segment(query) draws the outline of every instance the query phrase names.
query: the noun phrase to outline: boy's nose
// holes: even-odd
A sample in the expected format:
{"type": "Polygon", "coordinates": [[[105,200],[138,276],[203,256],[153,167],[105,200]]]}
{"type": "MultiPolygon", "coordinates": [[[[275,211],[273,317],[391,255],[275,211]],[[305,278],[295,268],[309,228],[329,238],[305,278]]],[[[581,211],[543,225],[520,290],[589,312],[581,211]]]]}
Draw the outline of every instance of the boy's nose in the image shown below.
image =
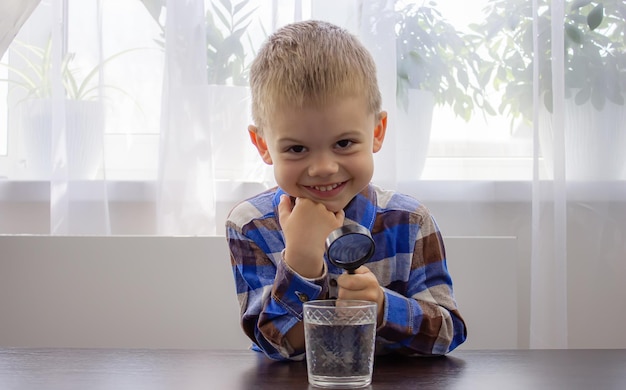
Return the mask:
{"type": "Polygon", "coordinates": [[[309,176],[326,176],[334,174],[338,171],[338,164],[334,159],[329,156],[317,156],[312,162],[309,167],[308,172],[309,176]]]}

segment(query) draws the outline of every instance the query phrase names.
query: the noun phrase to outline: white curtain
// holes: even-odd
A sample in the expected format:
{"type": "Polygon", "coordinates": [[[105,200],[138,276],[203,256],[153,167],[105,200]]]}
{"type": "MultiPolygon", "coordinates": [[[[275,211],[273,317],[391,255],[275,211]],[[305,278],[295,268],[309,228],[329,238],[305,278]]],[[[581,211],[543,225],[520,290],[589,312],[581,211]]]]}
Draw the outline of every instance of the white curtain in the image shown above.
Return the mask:
{"type": "Polygon", "coordinates": [[[0,6],[0,58],[4,54],[23,24],[31,14],[35,7],[39,4],[40,0],[24,0],[20,1],[4,1],[0,6]]]}
{"type": "MultiPolygon", "coordinates": [[[[76,14],[77,2],[68,0],[43,0],[9,49],[11,65],[28,69],[28,63],[16,53],[29,47],[49,48],[49,93],[30,102],[31,91],[8,89],[9,154],[17,154],[0,177],[37,182],[35,198],[48,201],[49,235],[98,234],[219,235],[227,210],[238,201],[273,184],[271,169],[261,163],[247,138],[246,127],[249,122],[249,95],[244,82],[233,77],[219,85],[210,81],[221,76],[206,69],[218,61],[206,52],[214,36],[205,14],[219,3],[204,0],[122,1],[81,0],[81,12],[76,14]],[[82,103],[67,99],[68,75],[60,71],[74,53],[72,68],[96,69],[91,86],[91,98],[82,103]],[[110,47],[117,33],[138,39],[123,47],[110,47]],[[35,153],[24,145],[29,138],[37,141],[44,151],[35,153]],[[74,54],[79,36],[87,51],[74,54]],[[94,135],[76,138],[77,129],[85,135],[90,128],[94,135]],[[143,28],[123,29],[141,21],[143,28]],[[142,222],[132,216],[144,215],[142,222]]],[[[602,160],[599,172],[574,173],[582,159],[566,147],[577,142],[612,161],[626,150],[611,152],[607,148],[626,139],[626,106],[607,102],[603,111],[586,111],[585,106],[570,107],[573,98],[567,93],[564,19],[570,5],[563,0],[550,1],[550,52],[551,114],[544,109],[544,95],[538,87],[547,70],[534,63],[533,126],[510,137],[514,143],[525,130],[532,147],[529,156],[499,156],[490,140],[478,144],[461,120],[431,135],[429,158],[421,182],[406,167],[418,163],[411,132],[401,124],[402,108],[396,102],[396,27],[398,2],[392,0],[370,1],[248,1],[229,22],[234,30],[248,25],[248,33],[242,36],[246,66],[267,33],[297,19],[320,18],[344,25],[359,36],[375,57],[384,104],[390,119],[385,148],[377,155],[374,181],[386,187],[407,190],[417,197],[430,191],[435,209],[458,211],[458,217],[445,217],[447,230],[463,235],[500,234],[500,228],[529,238],[518,253],[521,285],[521,300],[529,304],[520,310],[527,315],[519,345],[535,348],[570,348],[572,332],[582,333],[578,319],[585,318],[592,323],[589,338],[597,334],[620,334],[622,325],[611,318],[626,318],[623,287],[626,270],[626,171],[623,164],[614,169],[602,160]],[[515,201],[494,206],[494,215],[510,206],[521,209],[519,218],[487,227],[492,215],[476,215],[475,199],[462,194],[476,194],[477,178],[497,172],[506,179],[507,169],[528,157],[528,193],[513,194],[515,201]],[[433,185],[453,168],[471,179],[455,180],[448,193],[432,194],[433,185]],[[597,135],[578,141],[571,128],[589,121],[597,135]],[[466,131],[467,141],[447,141],[449,134],[456,133],[466,131]],[[454,205],[437,201],[452,196],[460,200],[454,205]],[[495,154],[500,159],[486,166],[495,154]],[[472,148],[456,153],[459,146],[472,148]]],[[[626,52],[609,45],[605,49],[623,69],[617,78],[603,82],[626,89],[626,52]]],[[[536,17],[533,43],[535,58],[542,58],[545,32],[536,17]]],[[[438,123],[455,117],[451,107],[437,106],[432,121],[438,123]]],[[[539,0],[528,0],[534,15],[545,12],[539,0]]],[[[32,233],[15,218],[13,233],[32,233]]],[[[214,23],[222,23],[219,15],[213,12],[214,23]]],[[[487,194],[477,202],[486,202],[493,194],[487,194]]],[[[613,6],[625,8],[623,2],[613,1],[613,6]]],[[[73,73],[75,81],[87,74],[73,73]]],[[[508,137],[508,129],[497,129],[508,137]]]]}
{"type": "MultiPolygon", "coordinates": [[[[542,197],[542,188],[537,165],[540,151],[539,142],[535,142],[534,155],[532,232],[530,323],[530,347],[540,347],[566,348],[568,344],[567,309],[567,241],[565,172],[563,104],[564,96],[564,79],[563,75],[564,63],[562,48],[564,44],[563,30],[560,23],[555,23],[551,26],[553,62],[551,70],[553,75],[554,109],[552,120],[554,147],[554,157],[552,190],[542,197]]],[[[564,20],[563,1],[555,1],[552,5],[551,15],[553,21],[564,20]]],[[[535,18],[533,25],[534,37],[533,46],[536,57],[544,54],[538,51],[538,23],[535,18]]],[[[534,87],[534,117],[538,119],[538,112],[541,103],[539,89],[534,87]]],[[[533,69],[533,82],[536,87],[539,83],[539,69],[537,60],[533,69]]],[[[534,139],[539,141],[539,120],[534,120],[534,139]]],[[[533,13],[538,14],[538,4],[533,1],[533,13]]]]}
{"type": "MultiPolygon", "coordinates": [[[[617,85],[623,100],[626,73],[622,72],[615,78],[608,64],[602,71],[606,79],[596,78],[590,100],[585,103],[576,102],[578,89],[570,89],[572,80],[563,70],[577,66],[566,61],[566,47],[572,47],[571,38],[563,27],[569,25],[565,14],[571,11],[571,4],[563,0],[551,1],[549,11],[541,10],[538,0],[533,0],[533,16],[545,12],[550,14],[551,68],[541,70],[539,65],[546,55],[540,48],[546,32],[535,17],[534,24],[534,53],[536,57],[533,79],[534,87],[534,157],[532,193],[532,231],[530,273],[530,303],[529,346],[533,348],[566,348],[571,345],[569,331],[580,332],[579,319],[588,318],[594,325],[586,331],[591,344],[600,334],[616,332],[618,327],[611,317],[621,318],[626,311],[619,288],[626,274],[626,219],[624,215],[624,164],[616,155],[626,151],[624,140],[626,106],[606,100],[602,109],[592,108],[595,93],[617,85]],[[552,103],[553,110],[547,121],[540,119],[545,113],[544,96],[539,92],[540,76],[546,79],[545,71],[551,71],[552,103]],[[539,154],[553,156],[544,176],[539,172],[539,154]],[[601,313],[600,307],[614,307],[614,312],[601,313]],[[551,130],[548,141],[540,137],[547,130],[551,130]]],[[[617,29],[623,31],[625,5],[622,1],[605,2],[605,20],[619,9],[617,29]]],[[[608,44],[606,48],[623,69],[625,52],[624,47],[616,48],[608,44]]],[[[578,78],[587,78],[590,74],[577,74],[578,78]]],[[[583,37],[582,47],[588,46],[583,37]]]]}
{"type": "Polygon", "coordinates": [[[182,1],[168,0],[165,45],[166,59],[159,167],[157,214],[158,232],[167,235],[176,235],[215,234],[215,222],[214,180],[211,153],[211,129],[208,123],[212,109],[207,98],[206,45],[204,22],[204,5],[202,1],[182,1]]]}

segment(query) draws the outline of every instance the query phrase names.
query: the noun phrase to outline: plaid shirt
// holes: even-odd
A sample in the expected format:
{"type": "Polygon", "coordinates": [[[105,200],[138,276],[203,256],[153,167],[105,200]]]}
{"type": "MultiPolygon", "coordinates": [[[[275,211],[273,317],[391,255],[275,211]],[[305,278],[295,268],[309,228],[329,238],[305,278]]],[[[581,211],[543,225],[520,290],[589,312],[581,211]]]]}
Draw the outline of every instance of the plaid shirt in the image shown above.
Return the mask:
{"type": "MultiPolygon", "coordinates": [[[[451,351],[466,339],[466,326],[459,313],[454,299],[451,279],[447,269],[443,240],[435,221],[426,208],[411,197],[370,185],[345,207],[345,223],[358,223],[370,229],[376,245],[375,254],[365,265],[375,274],[384,291],[384,319],[377,329],[376,354],[398,352],[413,355],[441,355],[451,351]]],[[[288,267],[282,259],[285,243],[279,223],[277,208],[282,190],[275,187],[239,204],[231,211],[226,224],[226,231],[241,314],[241,321],[244,332],[254,342],[253,349],[263,351],[268,357],[278,360],[290,359],[299,360],[304,357],[303,351],[295,351],[288,343],[285,335],[302,317],[302,303],[308,300],[334,298],[337,294],[337,278],[343,271],[325,259],[325,273],[318,279],[305,279],[288,267]]]]}

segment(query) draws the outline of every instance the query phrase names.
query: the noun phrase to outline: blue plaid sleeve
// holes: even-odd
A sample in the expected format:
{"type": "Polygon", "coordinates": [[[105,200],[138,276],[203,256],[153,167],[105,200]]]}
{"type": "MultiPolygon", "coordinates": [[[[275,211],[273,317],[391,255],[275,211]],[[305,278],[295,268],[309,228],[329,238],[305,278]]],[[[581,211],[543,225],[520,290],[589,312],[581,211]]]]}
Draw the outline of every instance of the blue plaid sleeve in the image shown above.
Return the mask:
{"type": "MultiPolygon", "coordinates": [[[[416,233],[408,235],[413,238],[412,252],[403,256],[396,253],[393,257],[397,268],[403,270],[397,274],[405,274],[408,268],[408,275],[396,280],[385,287],[384,319],[377,332],[379,353],[383,353],[392,351],[412,355],[442,355],[451,351],[464,342],[466,338],[466,326],[457,308],[453,293],[452,280],[447,269],[443,239],[433,218],[424,210],[420,210],[421,217],[409,224],[416,233]],[[403,262],[399,258],[408,259],[403,262]]],[[[398,229],[393,233],[387,228],[387,240],[404,240],[407,236],[397,235],[398,229]]],[[[403,248],[405,242],[394,247],[403,248]]]]}
{"type": "Polygon", "coordinates": [[[260,240],[263,235],[253,234],[245,234],[233,224],[227,224],[227,238],[231,254],[231,261],[240,308],[242,328],[247,336],[253,341],[255,348],[261,350],[270,358],[277,360],[300,360],[304,358],[304,351],[294,350],[289,344],[285,336],[294,325],[302,319],[302,305],[304,301],[317,299],[326,295],[328,290],[325,274],[317,279],[305,279],[290,269],[282,259],[282,246],[271,240],[260,240]],[[268,241],[273,242],[268,247],[268,241]],[[248,237],[253,235],[255,239],[248,237]]]}

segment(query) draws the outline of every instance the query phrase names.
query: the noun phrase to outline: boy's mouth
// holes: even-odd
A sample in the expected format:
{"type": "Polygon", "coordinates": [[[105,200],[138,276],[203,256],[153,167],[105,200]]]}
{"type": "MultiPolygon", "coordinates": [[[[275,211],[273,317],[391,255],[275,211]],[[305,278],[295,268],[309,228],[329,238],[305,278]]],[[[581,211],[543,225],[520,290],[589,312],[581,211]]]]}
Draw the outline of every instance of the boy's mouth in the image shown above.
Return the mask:
{"type": "Polygon", "coordinates": [[[336,188],[343,183],[334,183],[334,184],[318,186],[312,186],[313,189],[323,192],[330,191],[336,188]]]}
{"type": "Polygon", "coordinates": [[[338,183],[326,184],[322,185],[318,185],[306,186],[309,190],[320,196],[330,196],[334,195],[339,192],[346,182],[340,182],[338,183]]]}

